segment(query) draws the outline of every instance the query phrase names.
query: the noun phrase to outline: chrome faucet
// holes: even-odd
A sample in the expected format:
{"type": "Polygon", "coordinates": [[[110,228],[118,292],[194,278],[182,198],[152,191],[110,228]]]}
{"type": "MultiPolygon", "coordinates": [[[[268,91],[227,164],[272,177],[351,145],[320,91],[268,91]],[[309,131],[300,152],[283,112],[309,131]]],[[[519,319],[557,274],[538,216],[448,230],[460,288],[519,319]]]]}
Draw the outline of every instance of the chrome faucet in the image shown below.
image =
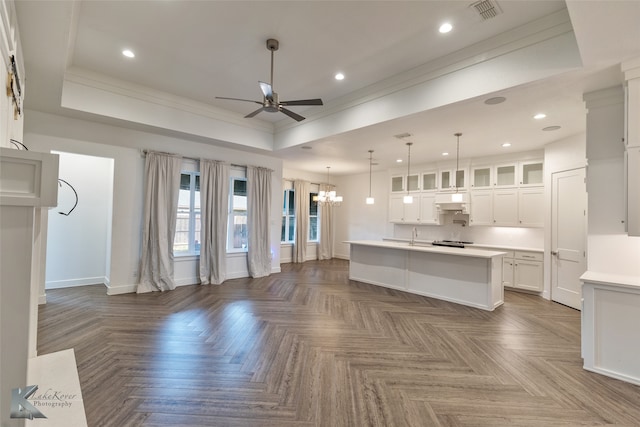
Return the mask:
{"type": "Polygon", "coordinates": [[[410,243],[411,246],[415,245],[415,241],[418,235],[418,232],[416,227],[413,227],[412,232],[410,243]]]}

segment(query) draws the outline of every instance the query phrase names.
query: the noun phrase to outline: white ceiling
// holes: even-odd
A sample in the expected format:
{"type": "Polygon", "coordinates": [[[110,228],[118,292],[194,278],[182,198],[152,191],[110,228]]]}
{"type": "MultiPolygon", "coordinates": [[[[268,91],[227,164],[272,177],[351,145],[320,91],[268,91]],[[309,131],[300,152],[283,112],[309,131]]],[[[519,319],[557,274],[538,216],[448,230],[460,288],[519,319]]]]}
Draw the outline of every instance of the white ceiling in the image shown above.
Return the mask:
{"type": "MultiPolygon", "coordinates": [[[[284,159],[285,167],[323,173],[326,166],[332,166],[332,173],[345,174],[368,170],[368,149],[372,149],[380,168],[396,167],[395,159],[406,154],[404,143],[392,136],[404,132],[412,133],[412,162],[424,163],[441,159],[441,152],[455,149],[454,132],[462,132],[461,157],[474,157],[504,153],[501,143],[512,142],[512,152],[539,149],[548,143],[584,131],[585,119],[581,93],[621,83],[618,62],[640,55],[640,1],[498,1],[502,14],[483,22],[467,1],[188,1],[166,0],[158,1],[20,1],[16,3],[27,76],[26,108],[102,121],[111,119],[60,107],[66,70],[75,70],[201,103],[240,118],[257,108],[256,104],[214,99],[219,96],[261,100],[258,80],[269,81],[270,54],[265,45],[266,38],[277,38],[281,47],[275,54],[274,87],[282,100],[322,97],[325,107],[290,107],[312,121],[345,103],[356,104],[392,82],[395,76],[418,74],[424,69],[432,69],[444,58],[464,54],[480,62],[489,48],[497,48],[505,32],[511,37],[535,21],[568,12],[584,66],[547,78],[399,118],[297,143],[290,147],[266,153],[284,159]],[[508,98],[504,104],[488,106],[482,101],[497,94],[508,98]],[[451,21],[455,30],[444,36],[436,28],[444,21],[451,21]],[[137,58],[130,60],[120,55],[123,48],[133,49],[137,58]],[[542,132],[541,128],[552,125],[562,126],[557,132],[542,132]],[[535,122],[531,117],[542,110],[548,118],[535,122]],[[339,82],[332,78],[337,71],[345,73],[346,79],[339,82]],[[608,29],[598,24],[603,20],[617,24],[608,29]]],[[[299,125],[280,113],[262,113],[254,118],[238,121],[278,132],[299,125]]],[[[118,119],[119,125],[136,126],[118,119]]],[[[155,126],[155,132],[170,132],[155,126]]]]}

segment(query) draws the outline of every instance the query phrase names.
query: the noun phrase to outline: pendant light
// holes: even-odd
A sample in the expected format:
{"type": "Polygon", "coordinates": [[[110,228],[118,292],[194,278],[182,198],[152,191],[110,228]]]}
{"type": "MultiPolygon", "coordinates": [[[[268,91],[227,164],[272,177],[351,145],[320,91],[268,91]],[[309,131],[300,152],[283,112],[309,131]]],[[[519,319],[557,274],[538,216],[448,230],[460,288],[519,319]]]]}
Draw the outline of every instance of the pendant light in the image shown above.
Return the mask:
{"type": "MultiPolygon", "coordinates": [[[[324,204],[332,206],[339,206],[342,201],[343,201],[343,197],[337,195],[335,189],[330,191],[319,191],[317,198],[317,202],[320,204],[324,204]]],[[[331,167],[327,166],[327,184],[330,185],[329,174],[330,168],[331,167]]]]}
{"type": "Polygon", "coordinates": [[[369,154],[369,195],[366,199],[366,204],[371,205],[375,204],[374,203],[374,199],[372,196],[372,191],[371,193],[372,187],[372,154],[375,150],[368,150],[369,154]]]}
{"type": "Polygon", "coordinates": [[[459,160],[459,140],[461,135],[462,137],[462,133],[458,132],[453,135],[457,137],[456,158],[456,168],[454,172],[454,177],[456,185],[455,192],[457,193],[452,195],[452,201],[455,202],[462,202],[463,198],[462,194],[458,194],[458,180],[459,160]]]}
{"type": "Polygon", "coordinates": [[[410,168],[411,150],[412,142],[407,142],[406,144],[408,148],[408,152],[407,173],[407,178],[406,182],[407,192],[403,199],[403,203],[408,204],[412,204],[413,202],[413,198],[414,197],[409,194],[409,186],[410,168]]]}

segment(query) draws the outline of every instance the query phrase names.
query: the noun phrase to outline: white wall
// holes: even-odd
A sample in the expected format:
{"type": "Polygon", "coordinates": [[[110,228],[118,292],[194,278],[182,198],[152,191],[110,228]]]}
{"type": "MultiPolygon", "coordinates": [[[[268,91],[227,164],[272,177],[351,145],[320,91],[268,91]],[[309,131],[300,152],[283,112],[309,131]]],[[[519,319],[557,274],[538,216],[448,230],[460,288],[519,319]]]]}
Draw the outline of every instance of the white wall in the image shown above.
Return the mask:
{"type": "Polygon", "coordinates": [[[345,200],[340,207],[335,208],[335,223],[334,256],[340,258],[349,259],[349,245],[342,242],[349,240],[379,240],[386,236],[393,236],[393,224],[388,222],[388,200],[390,191],[389,182],[389,176],[387,171],[374,171],[372,175],[372,196],[374,200],[374,205],[367,205],[365,201],[369,193],[369,173],[338,177],[337,186],[345,200]]]}
{"type": "MultiPolygon", "coordinates": [[[[144,159],[139,150],[148,149],[182,154],[186,157],[215,159],[241,165],[249,164],[273,169],[272,190],[273,198],[271,212],[272,271],[279,271],[280,249],[280,228],[282,181],[282,161],[268,156],[243,152],[222,147],[113,126],[57,116],[35,111],[27,111],[25,123],[25,138],[31,149],[38,151],[54,150],[114,159],[113,208],[110,281],[107,293],[112,294],[134,291],[137,280],[141,243],[141,236],[144,159]]],[[[197,263],[195,258],[182,260],[176,265],[175,278],[179,284],[195,284],[197,263]]],[[[246,255],[228,255],[227,266],[229,277],[247,277],[246,255]]]]}
{"type": "Polygon", "coordinates": [[[113,198],[113,159],[68,153],[54,152],[60,155],[59,170],[59,177],[73,186],[78,194],[78,205],[67,217],[58,212],[68,213],[76,201],[72,188],[63,183],[58,187],[58,207],[50,210],[48,217],[46,287],[48,289],[101,283],[108,284],[107,258],[111,218],[109,215],[113,198]]]}

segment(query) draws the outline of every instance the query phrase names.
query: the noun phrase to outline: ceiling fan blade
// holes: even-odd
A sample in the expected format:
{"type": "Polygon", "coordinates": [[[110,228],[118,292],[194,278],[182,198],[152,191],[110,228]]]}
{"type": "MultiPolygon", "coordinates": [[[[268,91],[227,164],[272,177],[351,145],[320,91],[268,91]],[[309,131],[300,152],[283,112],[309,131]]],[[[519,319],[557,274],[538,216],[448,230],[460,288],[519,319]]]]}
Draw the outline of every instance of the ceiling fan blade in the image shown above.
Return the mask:
{"type": "Polygon", "coordinates": [[[245,116],[245,118],[251,118],[255,116],[259,113],[263,111],[264,109],[264,107],[262,107],[252,112],[245,116]]]}
{"type": "Polygon", "coordinates": [[[264,104],[261,102],[253,100],[241,99],[237,98],[221,97],[216,97],[216,99],[231,100],[239,101],[250,102],[260,104],[264,104]]]}
{"type": "Polygon", "coordinates": [[[323,105],[323,103],[321,99],[308,99],[304,100],[300,100],[284,101],[280,102],[281,105],[290,106],[302,106],[323,105]]]}
{"type": "Polygon", "coordinates": [[[269,100],[273,100],[273,92],[271,84],[259,81],[259,84],[265,98],[269,100]]]}
{"type": "Polygon", "coordinates": [[[302,116],[287,109],[283,108],[280,105],[279,110],[280,111],[285,114],[297,121],[299,122],[306,119],[302,116]]]}

